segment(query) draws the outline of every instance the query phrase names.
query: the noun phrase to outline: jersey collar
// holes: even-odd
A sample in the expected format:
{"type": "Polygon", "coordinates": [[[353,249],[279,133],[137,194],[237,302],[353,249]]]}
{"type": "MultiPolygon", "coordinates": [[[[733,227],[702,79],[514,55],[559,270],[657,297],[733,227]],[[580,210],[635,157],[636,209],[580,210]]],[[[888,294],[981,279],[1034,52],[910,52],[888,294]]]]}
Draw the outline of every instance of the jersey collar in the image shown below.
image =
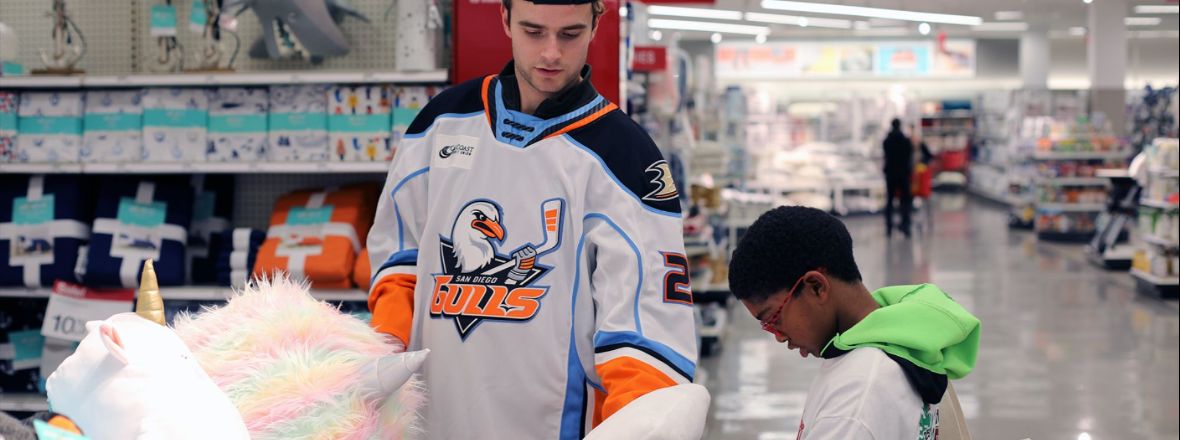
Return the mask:
{"type": "Polygon", "coordinates": [[[511,61],[499,75],[485,77],[481,92],[489,125],[497,140],[516,147],[523,148],[547,138],[557,136],[584,126],[605,115],[617,107],[598,94],[590,83],[590,66],[583,66],[582,81],[543,101],[533,115],[520,112],[520,97],[514,65],[511,61]]]}

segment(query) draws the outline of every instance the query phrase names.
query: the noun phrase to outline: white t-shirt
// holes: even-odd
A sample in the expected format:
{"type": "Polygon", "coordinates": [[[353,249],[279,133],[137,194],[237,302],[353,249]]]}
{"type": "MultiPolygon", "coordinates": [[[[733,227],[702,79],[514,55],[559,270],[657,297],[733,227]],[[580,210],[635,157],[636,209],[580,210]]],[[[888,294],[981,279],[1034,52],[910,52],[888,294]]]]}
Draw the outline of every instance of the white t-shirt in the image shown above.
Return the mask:
{"type": "Polygon", "coordinates": [[[907,380],[902,368],[882,351],[875,348],[859,348],[839,357],[825,360],[820,373],[811,386],[806,403],[797,438],[801,440],[818,440],[833,439],[846,440],[863,439],[886,440],[902,439],[933,440],[937,438],[938,414],[937,405],[926,405],[907,380]]]}

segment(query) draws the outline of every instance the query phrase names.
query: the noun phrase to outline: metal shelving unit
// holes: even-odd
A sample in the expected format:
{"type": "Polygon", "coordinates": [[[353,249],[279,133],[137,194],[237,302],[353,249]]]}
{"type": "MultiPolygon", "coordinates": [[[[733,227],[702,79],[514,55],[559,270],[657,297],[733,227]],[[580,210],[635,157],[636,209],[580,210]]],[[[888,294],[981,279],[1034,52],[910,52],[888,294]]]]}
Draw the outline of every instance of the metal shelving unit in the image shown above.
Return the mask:
{"type": "Polygon", "coordinates": [[[170,87],[219,86],[249,86],[315,84],[438,84],[448,82],[448,71],[440,69],[420,72],[382,72],[360,71],[322,72],[308,71],[284,72],[198,73],[109,75],[53,76],[21,76],[0,78],[0,89],[70,89],[103,88],[170,87]]]}

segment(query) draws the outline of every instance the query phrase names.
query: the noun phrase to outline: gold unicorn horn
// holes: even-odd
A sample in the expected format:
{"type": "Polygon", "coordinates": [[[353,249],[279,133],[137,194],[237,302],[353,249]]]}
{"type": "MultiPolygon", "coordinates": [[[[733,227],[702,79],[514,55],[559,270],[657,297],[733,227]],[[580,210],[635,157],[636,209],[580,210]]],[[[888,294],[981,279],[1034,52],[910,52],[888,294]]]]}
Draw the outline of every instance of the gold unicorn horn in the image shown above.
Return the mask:
{"type": "Polygon", "coordinates": [[[149,259],[145,261],[141,277],[141,282],[137,297],[136,312],[139,316],[165,326],[163,302],[160,292],[152,261],[153,260],[149,259]]]}

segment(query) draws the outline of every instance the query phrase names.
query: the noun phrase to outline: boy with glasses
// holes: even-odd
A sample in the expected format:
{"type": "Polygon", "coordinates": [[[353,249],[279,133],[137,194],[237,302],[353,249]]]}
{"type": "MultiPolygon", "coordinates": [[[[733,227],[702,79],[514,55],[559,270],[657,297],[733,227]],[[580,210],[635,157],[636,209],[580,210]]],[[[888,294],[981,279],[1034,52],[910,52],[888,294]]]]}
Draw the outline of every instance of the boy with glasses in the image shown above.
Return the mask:
{"type": "Polygon", "coordinates": [[[799,429],[799,439],[935,439],[938,423],[937,405],[946,391],[948,379],[961,379],[973,369],[978,351],[980,322],[933,284],[885,287],[871,293],[864,285],[853,256],[851,235],[839,220],[823,211],[802,207],[780,207],[764,214],[751,226],[732,255],[729,275],[731,290],[765,329],[804,357],[815,356],[824,358],[821,371],[810,389],[799,429]]]}

